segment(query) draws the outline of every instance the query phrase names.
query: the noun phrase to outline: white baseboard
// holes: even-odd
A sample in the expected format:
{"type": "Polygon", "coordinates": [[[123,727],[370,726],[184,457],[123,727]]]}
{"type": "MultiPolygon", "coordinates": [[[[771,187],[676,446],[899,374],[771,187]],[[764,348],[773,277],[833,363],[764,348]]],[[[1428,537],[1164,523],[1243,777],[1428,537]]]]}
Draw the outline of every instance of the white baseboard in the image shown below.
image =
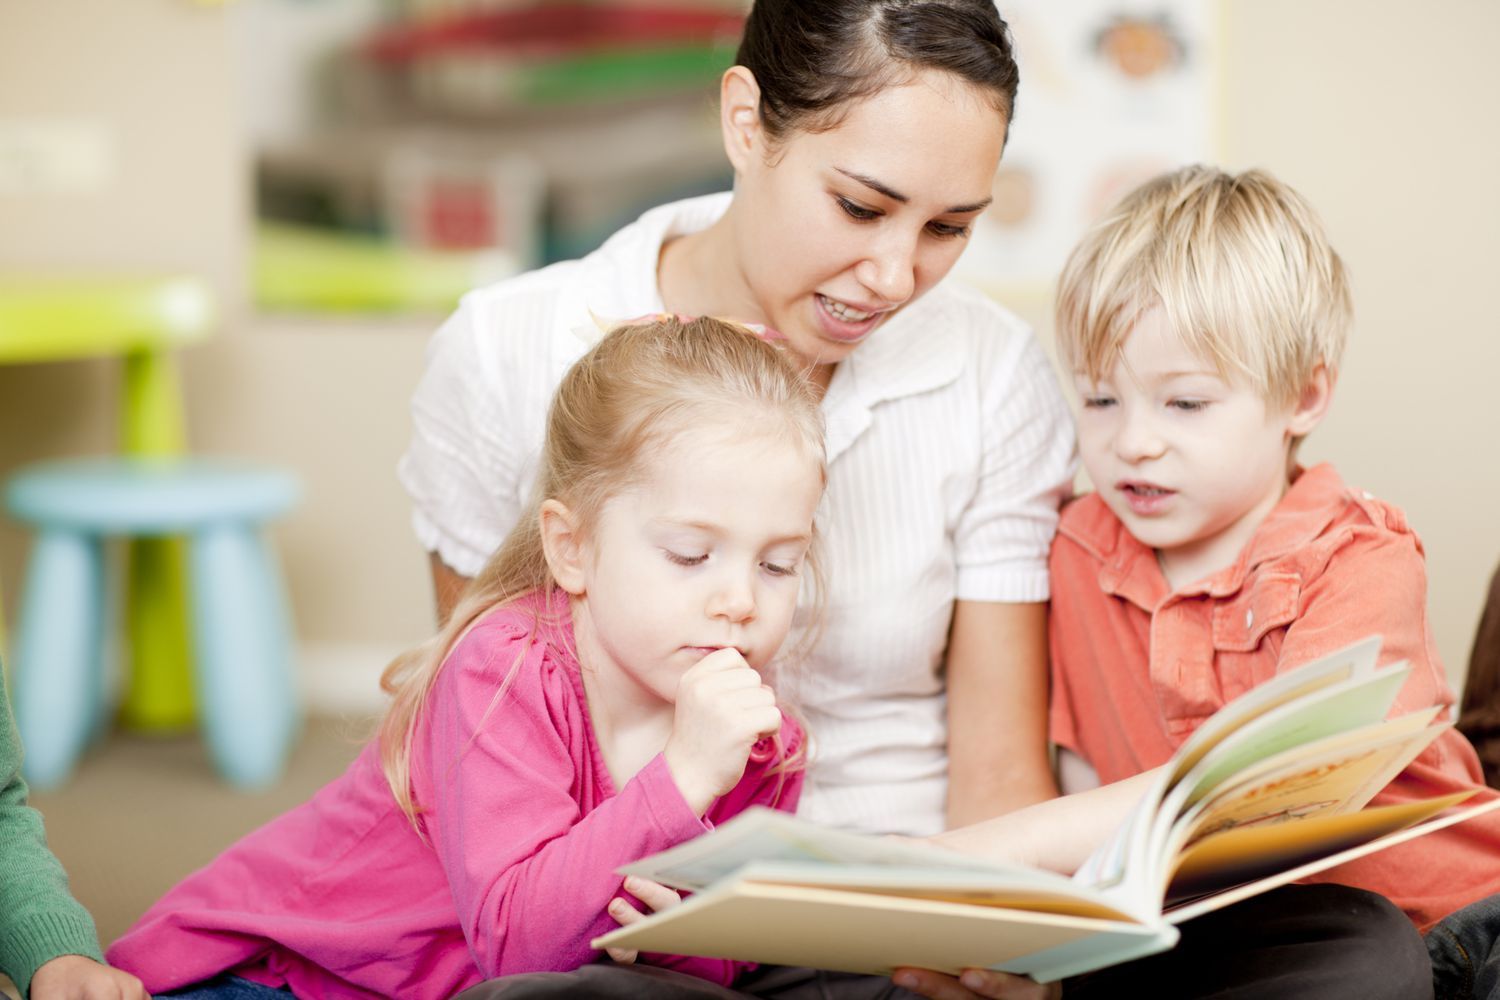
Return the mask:
{"type": "Polygon", "coordinates": [[[406,648],[398,644],[315,642],[302,641],[296,648],[298,685],[305,711],[312,715],[373,717],[383,713],[388,699],[379,686],[380,675],[393,658],[406,648]]]}

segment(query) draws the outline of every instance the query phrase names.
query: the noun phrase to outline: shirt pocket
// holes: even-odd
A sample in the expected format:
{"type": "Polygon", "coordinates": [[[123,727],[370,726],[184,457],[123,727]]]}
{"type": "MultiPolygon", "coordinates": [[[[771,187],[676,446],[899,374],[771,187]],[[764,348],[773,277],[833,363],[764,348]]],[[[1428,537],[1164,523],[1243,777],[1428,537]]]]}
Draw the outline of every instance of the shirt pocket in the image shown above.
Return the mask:
{"type": "Polygon", "coordinates": [[[1236,596],[1219,604],[1213,611],[1213,639],[1216,650],[1228,652],[1251,652],[1258,648],[1267,632],[1289,625],[1296,617],[1300,595],[1300,576],[1292,573],[1267,573],[1258,576],[1236,596]]]}

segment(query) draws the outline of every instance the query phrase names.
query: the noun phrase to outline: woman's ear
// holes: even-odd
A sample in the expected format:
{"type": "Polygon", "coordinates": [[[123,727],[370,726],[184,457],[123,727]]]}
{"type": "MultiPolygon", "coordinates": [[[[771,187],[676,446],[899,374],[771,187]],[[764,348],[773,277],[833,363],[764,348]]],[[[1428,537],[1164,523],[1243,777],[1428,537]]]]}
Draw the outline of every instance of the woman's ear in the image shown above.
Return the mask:
{"type": "Polygon", "coordinates": [[[721,80],[720,110],[722,130],[726,153],[736,173],[742,173],[752,162],[751,158],[761,156],[760,88],[752,72],[745,67],[736,65],[726,71],[721,80]]]}
{"type": "Polygon", "coordinates": [[[543,502],[539,512],[539,527],[544,554],[551,574],[559,586],[571,595],[583,596],[585,592],[586,545],[578,519],[570,509],[557,500],[550,499],[543,502]]]}
{"type": "Polygon", "coordinates": [[[1327,414],[1331,403],[1336,374],[1326,363],[1318,363],[1295,404],[1289,420],[1288,429],[1293,438],[1302,438],[1318,426],[1327,414]]]}

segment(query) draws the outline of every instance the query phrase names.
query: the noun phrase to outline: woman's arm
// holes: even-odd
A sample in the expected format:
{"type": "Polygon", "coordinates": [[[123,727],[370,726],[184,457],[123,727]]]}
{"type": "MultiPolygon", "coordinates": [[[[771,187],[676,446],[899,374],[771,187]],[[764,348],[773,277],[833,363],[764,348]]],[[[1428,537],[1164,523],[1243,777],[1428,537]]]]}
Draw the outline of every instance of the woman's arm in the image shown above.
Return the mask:
{"type": "Polygon", "coordinates": [[[1058,795],[1047,750],[1046,604],[1038,603],[1011,604],[960,600],[955,605],[946,661],[949,735],[949,786],[946,818],[949,829],[981,821],[1058,795]]]}

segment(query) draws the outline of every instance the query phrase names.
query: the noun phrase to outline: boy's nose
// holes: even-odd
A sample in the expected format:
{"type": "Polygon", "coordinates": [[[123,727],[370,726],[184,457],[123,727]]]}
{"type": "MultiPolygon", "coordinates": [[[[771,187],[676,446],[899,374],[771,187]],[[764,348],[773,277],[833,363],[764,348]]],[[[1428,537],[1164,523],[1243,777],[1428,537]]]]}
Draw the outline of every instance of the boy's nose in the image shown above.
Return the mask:
{"type": "Polygon", "coordinates": [[[1120,458],[1129,462],[1136,462],[1157,457],[1164,451],[1165,443],[1150,420],[1139,418],[1128,418],[1123,421],[1114,437],[1115,451],[1120,458]]]}

